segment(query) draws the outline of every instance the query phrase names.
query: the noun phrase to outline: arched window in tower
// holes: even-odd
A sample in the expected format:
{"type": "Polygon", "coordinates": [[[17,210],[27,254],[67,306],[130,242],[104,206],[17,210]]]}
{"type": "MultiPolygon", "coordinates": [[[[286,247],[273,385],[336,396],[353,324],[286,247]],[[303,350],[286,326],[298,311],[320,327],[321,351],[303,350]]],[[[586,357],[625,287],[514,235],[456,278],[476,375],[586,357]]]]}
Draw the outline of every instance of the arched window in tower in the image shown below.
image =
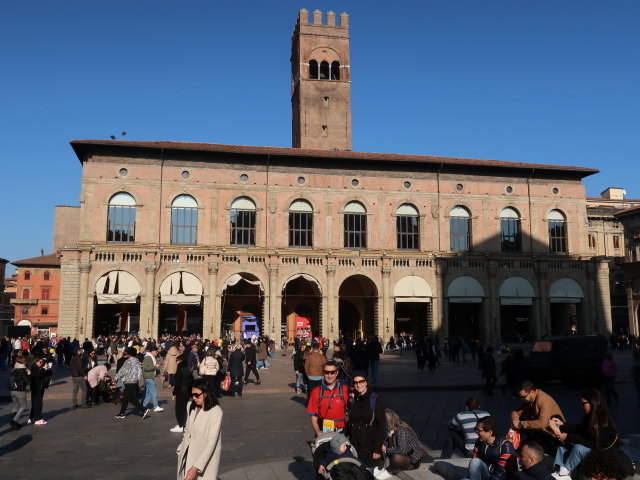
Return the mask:
{"type": "Polygon", "coordinates": [[[455,206],[450,213],[450,247],[452,251],[470,251],[471,226],[471,217],[469,211],[465,208],[461,206],[455,206]]]}
{"type": "Polygon", "coordinates": [[[311,204],[305,200],[299,199],[291,204],[289,211],[289,246],[294,247],[313,247],[313,210],[311,204]]]}
{"type": "Polygon", "coordinates": [[[311,60],[309,63],[310,78],[313,79],[318,79],[319,74],[318,63],[316,60],[311,60]]]}
{"type": "Polygon", "coordinates": [[[338,61],[334,61],[331,65],[331,80],[340,80],[340,64],[338,61]]]}
{"type": "Polygon", "coordinates": [[[255,246],[256,205],[249,197],[240,197],[232,201],[230,219],[231,235],[230,244],[233,246],[255,246]]]}
{"type": "Polygon", "coordinates": [[[366,209],[361,203],[354,201],[347,204],[344,211],[344,248],[361,249],[365,249],[367,244],[366,239],[367,234],[366,221],[366,209]]]}
{"type": "Polygon", "coordinates": [[[328,62],[326,61],[322,61],[320,65],[320,72],[319,79],[328,80],[330,79],[330,67],[328,62]]]}
{"type": "Polygon", "coordinates": [[[49,281],[50,279],[50,273],[49,271],[45,271],[43,275],[44,282],[45,281],[49,281]]]}
{"type": "Polygon", "coordinates": [[[567,243],[566,220],[564,214],[558,210],[552,210],[548,216],[549,247],[551,253],[567,253],[567,243]]]}
{"type": "Polygon", "coordinates": [[[401,250],[415,250],[419,249],[419,214],[417,209],[411,204],[401,204],[396,211],[396,222],[397,248],[401,250]]]}
{"type": "Polygon", "coordinates": [[[501,251],[504,252],[521,252],[521,231],[520,218],[518,212],[512,208],[508,207],[503,209],[500,215],[501,251]]]}
{"type": "Polygon", "coordinates": [[[124,192],[120,192],[111,197],[109,202],[108,213],[107,241],[117,243],[131,243],[135,241],[136,203],[134,197],[124,192]]]}
{"type": "Polygon", "coordinates": [[[191,195],[179,195],[173,201],[171,207],[171,244],[194,245],[197,243],[198,207],[196,200],[191,195]]]}

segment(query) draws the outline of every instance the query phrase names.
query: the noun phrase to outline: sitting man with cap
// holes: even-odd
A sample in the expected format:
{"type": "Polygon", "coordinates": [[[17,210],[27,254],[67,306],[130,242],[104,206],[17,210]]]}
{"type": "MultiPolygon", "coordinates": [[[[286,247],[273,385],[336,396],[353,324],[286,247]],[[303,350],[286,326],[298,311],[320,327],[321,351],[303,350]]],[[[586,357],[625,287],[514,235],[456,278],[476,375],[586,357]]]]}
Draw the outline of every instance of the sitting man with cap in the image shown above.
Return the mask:
{"type": "Polygon", "coordinates": [[[309,396],[309,401],[307,407],[307,413],[311,418],[311,425],[316,436],[327,431],[341,431],[345,427],[346,411],[348,404],[348,387],[342,384],[337,380],[338,368],[336,362],[332,361],[325,362],[322,372],[324,377],[320,386],[315,387],[309,396]]]}

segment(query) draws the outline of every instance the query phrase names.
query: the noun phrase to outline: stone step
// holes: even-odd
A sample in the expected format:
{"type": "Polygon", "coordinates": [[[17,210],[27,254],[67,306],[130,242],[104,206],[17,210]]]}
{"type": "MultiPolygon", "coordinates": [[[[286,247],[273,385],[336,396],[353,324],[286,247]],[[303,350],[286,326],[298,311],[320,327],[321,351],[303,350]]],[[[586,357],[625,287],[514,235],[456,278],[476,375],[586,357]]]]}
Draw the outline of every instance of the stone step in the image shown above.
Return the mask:
{"type": "Polygon", "coordinates": [[[458,480],[468,477],[469,458],[453,458],[445,460],[437,460],[432,464],[424,464],[420,469],[409,471],[400,472],[396,475],[403,480],[441,480],[442,477],[452,480],[458,480]]]}

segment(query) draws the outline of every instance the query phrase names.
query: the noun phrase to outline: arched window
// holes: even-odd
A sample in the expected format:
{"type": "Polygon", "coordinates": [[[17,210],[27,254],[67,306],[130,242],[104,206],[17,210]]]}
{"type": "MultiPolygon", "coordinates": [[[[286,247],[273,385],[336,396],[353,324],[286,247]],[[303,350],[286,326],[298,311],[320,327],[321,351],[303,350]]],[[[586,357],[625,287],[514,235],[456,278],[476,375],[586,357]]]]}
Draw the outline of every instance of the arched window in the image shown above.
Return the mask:
{"type": "Polygon", "coordinates": [[[417,209],[411,204],[401,204],[396,211],[396,214],[397,248],[404,250],[415,250],[419,249],[419,214],[417,209]]]}
{"type": "Polygon", "coordinates": [[[514,208],[506,207],[500,214],[501,244],[501,252],[520,252],[522,247],[521,244],[521,233],[520,218],[518,213],[514,208]]]}
{"type": "Polygon", "coordinates": [[[31,275],[30,271],[25,271],[24,275],[24,279],[26,280],[30,280],[30,275],[31,275]]]}
{"type": "Polygon", "coordinates": [[[334,61],[331,65],[331,80],[340,80],[340,64],[338,61],[334,61]]]}
{"type": "Polygon", "coordinates": [[[43,275],[44,279],[44,281],[49,281],[50,279],[50,273],[49,271],[45,271],[43,275]]]}
{"type": "Polygon", "coordinates": [[[239,197],[232,202],[231,209],[231,235],[230,244],[234,246],[255,246],[256,205],[249,197],[239,197]]]}
{"type": "Polygon", "coordinates": [[[450,249],[453,251],[470,251],[471,229],[471,217],[469,211],[465,208],[461,206],[455,206],[450,213],[450,249]]]}
{"type": "Polygon", "coordinates": [[[289,209],[289,246],[294,247],[313,247],[313,208],[307,201],[299,199],[292,203],[289,209]]]}
{"type": "Polygon", "coordinates": [[[316,60],[312,60],[309,62],[309,66],[310,78],[313,79],[318,79],[319,75],[318,63],[316,60]]]}
{"type": "Polygon", "coordinates": [[[319,79],[328,80],[330,79],[330,67],[328,62],[326,61],[322,61],[320,65],[320,72],[319,79]]]}
{"type": "Polygon", "coordinates": [[[25,288],[25,289],[22,290],[22,298],[25,299],[29,299],[30,297],[30,290],[25,288]]]}
{"type": "Polygon", "coordinates": [[[366,210],[362,204],[354,201],[347,204],[344,211],[344,248],[361,249],[365,249],[367,244],[366,239],[366,210]]]}
{"type": "Polygon", "coordinates": [[[198,206],[196,201],[191,195],[178,195],[173,201],[171,205],[171,244],[184,245],[195,245],[197,242],[198,206]]]}
{"type": "Polygon", "coordinates": [[[135,241],[136,201],[129,193],[121,192],[114,195],[109,201],[108,214],[107,242],[130,243],[135,241]]]}
{"type": "Polygon", "coordinates": [[[549,247],[551,253],[567,253],[567,248],[566,221],[562,212],[558,210],[552,210],[548,216],[549,247]]]}
{"type": "Polygon", "coordinates": [[[596,249],[597,245],[595,236],[590,234],[588,236],[588,245],[590,249],[596,249]]]}

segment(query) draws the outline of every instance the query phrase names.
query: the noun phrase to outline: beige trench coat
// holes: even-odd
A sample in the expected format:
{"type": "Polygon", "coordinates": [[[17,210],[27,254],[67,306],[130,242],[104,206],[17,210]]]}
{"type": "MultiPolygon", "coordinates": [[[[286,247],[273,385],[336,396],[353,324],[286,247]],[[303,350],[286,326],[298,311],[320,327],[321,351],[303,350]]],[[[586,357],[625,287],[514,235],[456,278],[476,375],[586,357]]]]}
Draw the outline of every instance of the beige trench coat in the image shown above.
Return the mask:
{"type": "Polygon", "coordinates": [[[177,371],[177,361],[178,351],[177,347],[172,345],[167,352],[164,361],[164,371],[168,374],[175,374],[177,371]]]}
{"type": "MultiPolygon", "coordinates": [[[[180,466],[185,452],[187,452],[187,457],[185,473],[194,465],[203,473],[197,480],[217,480],[221,451],[221,426],[223,413],[220,406],[215,406],[208,411],[202,410],[196,415],[195,409],[189,413],[185,427],[182,441],[177,449],[178,459],[178,469],[177,480],[184,480],[184,475],[180,475],[180,466]]],[[[190,410],[191,402],[187,406],[187,411],[190,410]]]]}

